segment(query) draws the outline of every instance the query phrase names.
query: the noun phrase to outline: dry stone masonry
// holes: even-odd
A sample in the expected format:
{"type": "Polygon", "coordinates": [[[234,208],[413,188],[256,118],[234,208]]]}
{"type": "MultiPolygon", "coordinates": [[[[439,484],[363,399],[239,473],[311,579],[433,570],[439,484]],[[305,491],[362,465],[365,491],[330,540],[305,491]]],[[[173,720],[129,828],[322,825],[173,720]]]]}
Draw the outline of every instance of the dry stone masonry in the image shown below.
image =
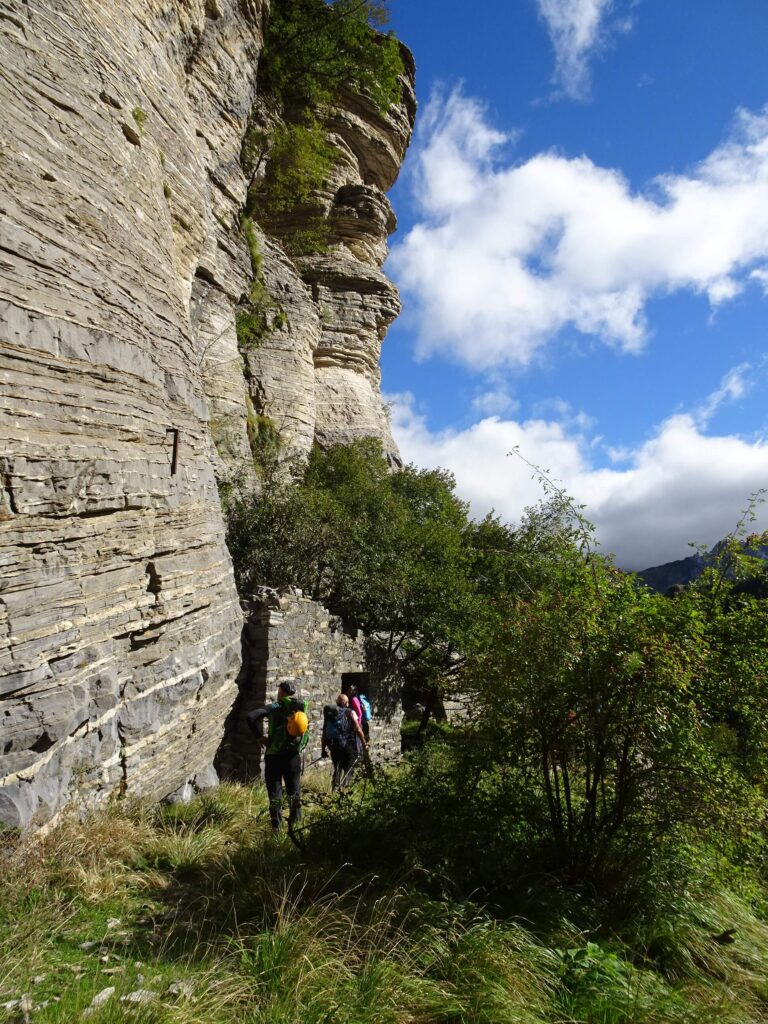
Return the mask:
{"type": "Polygon", "coordinates": [[[378,354],[385,329],[398,310],[397,294],[380,270],[394,221],[383,191],[393,182],[410,136],[414,108],[410,81],[401,107],[384,119],[357,96],[327,126],[340,154],[328,195],[335,242],[328,253],[296,264],[275,242],[261,236],[264,278],[285,312],[285,320],[245,362],[237,345],[233,310],[252,279],[250,257],[238,226],[246,185],[239,163],[240,141],[257,97],[256,77],[267,0],[0,0],[0,383],[0,822],[19,827],[49,821],[73,798],[87,805],[125,791],[157,798],[215,783],[213,760],[237,692],[243,622],[226,547],[217,483],[233,465],[249,467],[248,423],[254,412],[270,416],[292,447],[305,452],[315,438],[325,443],[375,433],[396,458],[379,397],[378,354]]]}

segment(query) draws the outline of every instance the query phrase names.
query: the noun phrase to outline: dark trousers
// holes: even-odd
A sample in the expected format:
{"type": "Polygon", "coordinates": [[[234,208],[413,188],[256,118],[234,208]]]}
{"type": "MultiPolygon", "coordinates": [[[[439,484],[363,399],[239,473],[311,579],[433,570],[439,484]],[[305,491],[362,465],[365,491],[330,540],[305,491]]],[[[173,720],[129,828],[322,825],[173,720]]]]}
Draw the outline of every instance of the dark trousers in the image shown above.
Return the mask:
{"type": "Polygon", "coordinates": [[[355,743],[344,746],[331,746],[331,759],[334,767],[332,786],[334,790],[347,784],[351,780],[357,756],[357,747],[355,743]]]}
{"type": "Polygon", "coordinates": [[[267,754],[264,759],[264,778],[269,800],[269,810],[272,827],[275,831],[280,828],[282,816],[282,804],[283,800],[282,787],[284,782],[289,804],[289,827],[301,819],[300,791],[301,787],[301,754],[267,754]]]}

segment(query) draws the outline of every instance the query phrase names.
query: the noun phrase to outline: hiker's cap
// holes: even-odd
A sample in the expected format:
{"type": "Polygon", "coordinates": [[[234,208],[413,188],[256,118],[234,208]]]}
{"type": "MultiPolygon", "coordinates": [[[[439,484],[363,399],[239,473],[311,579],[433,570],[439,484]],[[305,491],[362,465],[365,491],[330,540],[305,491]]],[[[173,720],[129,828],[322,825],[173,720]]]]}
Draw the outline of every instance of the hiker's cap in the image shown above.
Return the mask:
{"type": "Polygon", "coordinates": [[[279,688],[282,689],[287,696],[294,696],[296,692],[296,687],[292,682],[288,681],[283,681],[278,684],[279,688]]]}

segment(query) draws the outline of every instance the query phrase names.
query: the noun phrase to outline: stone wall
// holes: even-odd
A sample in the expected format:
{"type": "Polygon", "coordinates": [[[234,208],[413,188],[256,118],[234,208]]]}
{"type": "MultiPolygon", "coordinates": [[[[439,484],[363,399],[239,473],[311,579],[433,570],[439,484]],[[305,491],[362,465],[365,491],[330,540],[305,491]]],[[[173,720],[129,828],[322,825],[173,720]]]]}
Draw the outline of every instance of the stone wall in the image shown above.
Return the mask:
{"type": "MultiPolygon", "coordinates": [[[[347,673],[362,673],[366,671],[363,637],[345,634],[341,620],[333,616],[320,604],[294,591],[265,591],[246,604],[243,638],[243,666],[238,680],[239,696],[228,721],[224,743],[219,755],[218,768],[223,776],[247,782],[261,775],[261,751],[243,718],[247,712],[274,700],[278,683],[283,680],[295,681],[299,696],[310,701],[310,738],[305,757],[305,765],[318,764],[320,759],[323,705],[334,701],[347,673]]],[[[390,759],[400,753],[400,707],[393,710],[377,697],[374,680],[370,680],[373,716],[370,726],[370,754],[374,763],[390,759]]]]}

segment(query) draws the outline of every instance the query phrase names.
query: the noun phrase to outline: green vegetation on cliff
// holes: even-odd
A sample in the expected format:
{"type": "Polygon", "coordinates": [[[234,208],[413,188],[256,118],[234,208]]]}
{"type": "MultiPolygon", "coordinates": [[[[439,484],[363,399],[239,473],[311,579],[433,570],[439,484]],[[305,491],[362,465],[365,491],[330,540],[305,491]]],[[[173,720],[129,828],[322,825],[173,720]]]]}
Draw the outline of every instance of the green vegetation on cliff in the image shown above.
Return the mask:
{"type": "Polygon", "coordinates": [[[260,345],[272,330],[284,326],[286,317],[279,303],[270,293],[264,281],[263,272],[263,261],[257,231],[250,216],[242,215],[240,222],[240,228],[248,249],[251,267],[251,282],[248,292],[243,295],[235,311],[235,325],[239,351],[244,355],[260,345]]]}
{"type": "Polygon", "coordinates": [[[328,226],[319,197],[333,165],[335,152],[327,140],[324,120],[349,89],[368,97],[382,115],[400,98],[403,64],[397,39],[373,30],[385,21],[384,5],[363,0],[274,0],[267,20],[264,47],[259,66],[259,91],[281,120],[269,128],[252,119],[246,130],[241,150],[241,163],[249,183],[245,213],[258,215],[260,223],[280,237],[288,252],[295,256],[324,251],[328,242],[328,226]],[[289,215],[300,209],[302,223],[296,224],[289,215]]]}
{"type": "Polygon", "coordinates": [[[367,94],[383,114],[400,96],[399,76],[404,72],[398,41],[393,36],[377,33],[374,28],[386,23],[386,4],[360,0],[274,0],[267,25],[264,50],[259,67],[259,86],[279,102],[291,120],[301,120],[308,112],[312,114],[334,103],[342,92],[350,89],[367,94]]]}

